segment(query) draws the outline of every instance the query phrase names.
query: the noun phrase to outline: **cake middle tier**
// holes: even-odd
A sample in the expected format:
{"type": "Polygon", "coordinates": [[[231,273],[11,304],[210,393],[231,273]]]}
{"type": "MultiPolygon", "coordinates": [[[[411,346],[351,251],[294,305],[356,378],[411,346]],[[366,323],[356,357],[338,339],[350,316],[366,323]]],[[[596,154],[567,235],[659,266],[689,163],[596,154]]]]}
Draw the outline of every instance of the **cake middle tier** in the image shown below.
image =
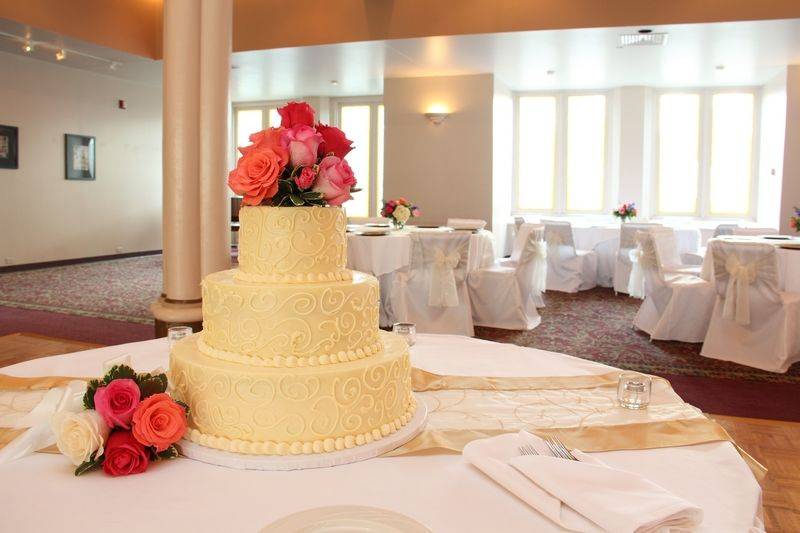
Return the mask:
{"type": "Polygon", "coordinates": [[[353,279],[342,281],[293,284],[270,284],[246,282],[236,279],[234,269],[213,273],[203,280],[203,330],[199,347],[205,354],[216,358],[254,365],[280,367],[312,366],[354,361],[380,352],[381,344],[378,332],[379,288],[377,278],[355,271],[353,279]]]}

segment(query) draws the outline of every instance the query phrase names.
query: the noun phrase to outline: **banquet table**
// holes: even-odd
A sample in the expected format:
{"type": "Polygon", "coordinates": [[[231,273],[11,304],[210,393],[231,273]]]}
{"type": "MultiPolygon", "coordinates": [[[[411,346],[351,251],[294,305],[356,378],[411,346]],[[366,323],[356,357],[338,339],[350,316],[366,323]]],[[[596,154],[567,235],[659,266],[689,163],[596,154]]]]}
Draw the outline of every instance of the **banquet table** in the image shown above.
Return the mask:
{"type": "MultiPolygon", "coordinates": [[[[575,248],[581,250],[594,250],[598,256],[598,270],[597,277],[598,285],[606,287],[612,287],[617,252],[619,247],[620,224],[607,224],[593,225],[573,224],[572,226],[575,248]]],[[[675,232],[679,254],[688,253],[695,253],[699,250],[701,241],[701,232],[696,227],[672,227],[675,232]]],[[[505,250],[505,255],[509,255],[512,248],[516,226],[512,223],[507,228],[505,250]]]]}
{"type": "MultiPolygon", "coordinates": [[[[776,247],[776,251],[778,270],[778,286],[779,290],[787,292],[800,293],[800,238],[794,238],[785,240],[764,238],[755,236],[725,236],[712,239],[739,242],[750,242],[768,244],[776,247]]],[[[707,281],[712,281],[714,276],[713,258],[711,253],[705,253],[701,269],[701,277],[707,281]]]]}
{"type": "MultiPolygon", "coordinates": [[[[466,462],[459,454],[430,454],[379,458],[331,468],[281,472],[231,470],[182,458],[154,466],[144,474],[114,479],[97,472],[76,479],[67,460],[59,455],[38,453],[0,467],[1,530],[10,531],[88,531],[101,526],[119,531],[189,530],[194,531],[256,531],[279,518],[302,510],[331,505],[366,505],[403,513],[437,532],[534,531],[560,531],[556,526],[466,462]]],[[[697,445],[643,450],[601,452],[594,455],[614,467],[636,472],[702,508],[706,517],[698,531],[735,532],[761,528],[761,488],[731,442],[719,441],[697,445]]],[[[596,376],[615,370],[611,367],[562,354],[456,336],[442,335],[419,335],[411,351],[413,365],[429,372],[466,376],[596,376]]],[[[25,377],[46,375],[87,376],[102,374],[103,362],[128,354],[136,370],[148,371],[168,364],[168,345],[165,338],[33,360],[1,369],[4,374],[25,377]]],[[[642,411],[624,412],[620,416],[641,417],[642,411]]]]}

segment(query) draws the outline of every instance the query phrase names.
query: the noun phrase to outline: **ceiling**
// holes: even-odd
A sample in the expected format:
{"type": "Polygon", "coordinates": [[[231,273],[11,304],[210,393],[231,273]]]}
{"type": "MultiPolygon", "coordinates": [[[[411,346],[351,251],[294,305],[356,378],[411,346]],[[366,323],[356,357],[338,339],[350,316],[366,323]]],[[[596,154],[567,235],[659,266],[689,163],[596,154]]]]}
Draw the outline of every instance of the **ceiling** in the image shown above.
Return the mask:
{"type": "MultiPolygon", "coordinates": [[[[669,33],[667,44],[662,47],[617,48],[618,34],[639,30],[633,27],[540,31],[419,38],[276,49],[234,53],[232,58],[231,93],[234,101],[263,101],[305,96],[349,96],[382,94],[384,77],[412,77],[493,73],[513,90],[591,89],[628,85],[687,86],[761,85],[787,65],[800,63],[800,19],[764,21],[654,26],[652,31],[669,33]]],[[[117,70],[111,70],[108,62],[68,53],[65,60],[56,62],[54,50],[38,47],[29,53],[23,53],[21,43],[0,36],[0,51],[29,56],[41,60],[149,84],[161,84],[161,62],[72,39],[0,19],[0,31],[62,46],[122,64],[117,70]]]]}

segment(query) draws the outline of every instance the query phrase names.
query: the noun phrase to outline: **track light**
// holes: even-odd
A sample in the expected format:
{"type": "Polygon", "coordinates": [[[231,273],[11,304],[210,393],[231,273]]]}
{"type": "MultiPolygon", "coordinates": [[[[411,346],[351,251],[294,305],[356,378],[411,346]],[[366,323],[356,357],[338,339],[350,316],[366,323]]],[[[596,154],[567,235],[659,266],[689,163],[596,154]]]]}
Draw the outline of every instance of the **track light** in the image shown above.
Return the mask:
{"type": "Polygon", "coordinates": [[[32,52],[34,48],[31,42],[29,41],[25,41],[23,45],[23,51],[27,53],[28,53],[32,52]]]}
{"type": "Polygon", "coordinates": [[[65,59],[66,57],[66,51],[63,49],[61,49],[56,52],[55,57],[57,61],[61,61],[65,59]]]}

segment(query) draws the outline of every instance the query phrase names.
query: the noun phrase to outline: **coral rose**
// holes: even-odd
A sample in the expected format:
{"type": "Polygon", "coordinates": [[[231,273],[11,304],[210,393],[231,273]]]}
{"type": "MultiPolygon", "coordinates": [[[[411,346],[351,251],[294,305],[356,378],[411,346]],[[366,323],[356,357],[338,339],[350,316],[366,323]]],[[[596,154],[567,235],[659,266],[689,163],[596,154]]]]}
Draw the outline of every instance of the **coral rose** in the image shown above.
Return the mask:
{"type": "Polygon", "coordinates": [[[281,118],[281,126],[285,128],[290,128],[297,125],[313,126],[315,121],[315,111],[310,105],[304,102],[290,102],[277,110],[281,118]]]}
{"type": "Polygon", "coordinates": [[[339,206],[346,201],[352,198],[350,194],[350,189],[357,184],[352,170],[346,161],[335,156],[328,156],[323,158],[319,165],[319,173],[315,184],[312,190],[322,193],[325,200],[332,206],[339,206]]]}
{"type": "Polygon", "coordinates": [[[332,154],[340,158],[344,158],[353,148],[352,146],[353,142],[347,139],[343,131],[336,127],[320,124],[316,126],[316,131],[322,135],[323,141],[320,145],[319,152],[320,157],[332,154]]]}
{"type": "Polygon", "coordinates": [[[284,147],[288,150],[292,166],[307,166],[315,164],[317,160],[317,154],[319,146],[322,141],[322,136],[311,127],[303,125],[296,125],[289,129],[284,129],[281,134],[281,141],[284,147]]]}
{"type": "Polygon", "coordinates": [[[51,426],[56,438],[56,444],[60,452],[67,457],[77,466],[89,460],[96,451],[98,456],[103,454],[103,446],[110,431],[109,427],[99,413],[94,410],[85,410],[78,412],[59,411],[55,413],[51,420],[51,426]]]}
{"type": "Polygon", "coordinates": [[[278,192],[278,181],[288,161],[285,149],[275,150],[271,148],[265,149],[256,149],[249,151],[240,158],[236,168],[229,173],[228,180],[229,186],[234,192],[243,196],[243,203],[247,205],[259,205],[266,199],[272,198],[278,192]]]}
{"type": "Polygon", "coordinates": [[[140,402],[141,392],[135,380],[124,378],[114,380],[106,386],[97,388],[94,397],[95,409],[102,417],[110,428],[119,427],[130,430],[130,424],[134,411],[140,402]]]}
{"type": "Polygon", "coordinates": [[[176,442],[184,435],[187,427],[186,413],[183,407],[172,400],[167,393],[159,393],[151,396],[142,401],[133,416],[133,427],[132,432],[135,439],[143,445],[155,447],[158,452],[163,451],[176,442]]]}
{"type": "Polygon", "coordinates": [[[105,473],[114,476],[121,476],[141,473],[145,471],[149,464],[149,453],[142,444],[137,441],[132,435],[130,431],[118,431],[112,433],[106,444],[103,463],[103,469],[105,473]]]}
{"type": "Polygon", "coordinates": [[[288,152],[286,152],[281,141],[282,128],[270,128],[251,134],[249,137],[251,144],[247,146],[238,149],[242,155],[247,155],[250,151],[259,150],[270,149],[282,156],[284,160],[288,161],[288,152]]]}
{"type": "Polygon", "coordinates": [[[313,184],[317,174],[317,170],[312,166],[308,166],[303,168],[299,175],[295,176],[295,181],[298,187],[305,190],[310,188],[313,184]]]}

